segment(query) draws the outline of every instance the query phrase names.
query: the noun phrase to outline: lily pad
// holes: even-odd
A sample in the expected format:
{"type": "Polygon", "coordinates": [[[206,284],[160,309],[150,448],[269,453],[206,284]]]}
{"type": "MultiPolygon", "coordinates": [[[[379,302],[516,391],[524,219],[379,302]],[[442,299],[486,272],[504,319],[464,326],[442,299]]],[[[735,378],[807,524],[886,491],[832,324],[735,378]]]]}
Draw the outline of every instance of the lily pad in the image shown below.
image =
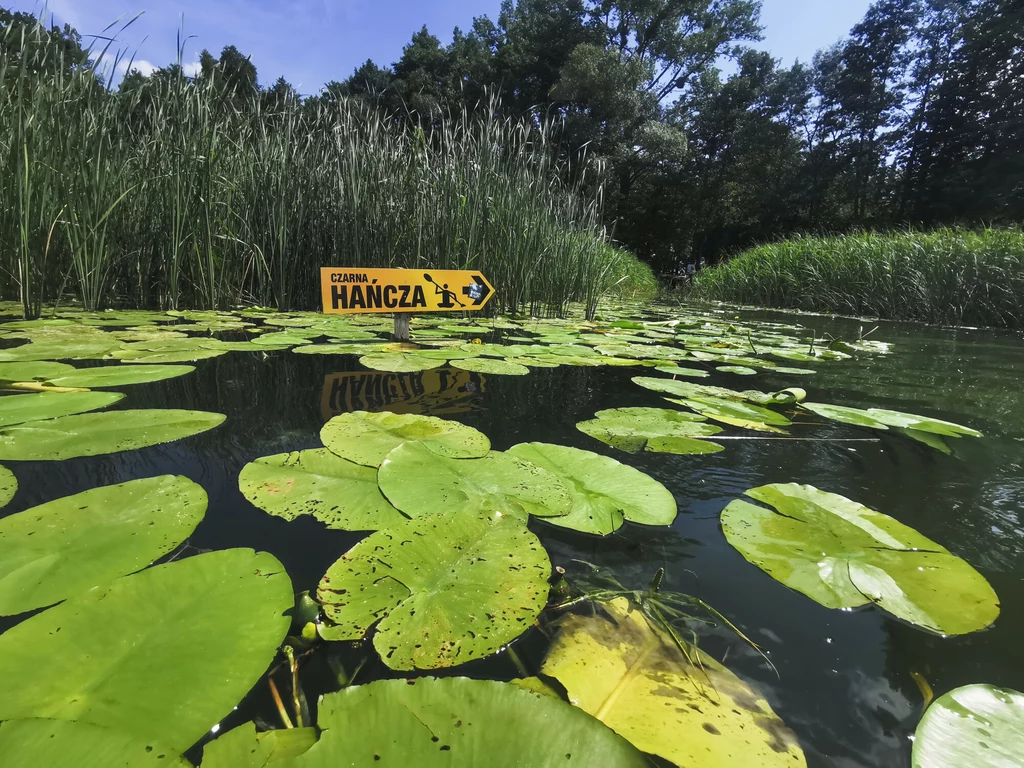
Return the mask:
{"type": "Polygon", "coordinates": [[[103,338],[107,335],[97,331],[99,338],[92,337],[83,338],[77,335],[62,341],[36,341],[17,347],[0,350],[0,361],[11,362],[19,362],[74,359],[95,359],[103,356],[120,345],[114,338],[103,338]]]}
{"type": "Polygon", "coordinates": [[[42,380],[63,375],[76,369],[70,364],[44,361],[20,363],[14,362],[0,363],[0,381],[9,382],[23,382],[37,380],[42,380]]]}
{"type": "Polygon", "coordinates": [[[844,423],[883,430],[891,427],[901,429],[911,429],[940,436],[958,438],[964,436],[981,437],[982,433],[974,429],[950,422],[897,411],[882,409],[863,409],[825,404],[801,402],[802,407],[824,417],[844,423]]]}
{"type": "Polygon", "coordinates": [[[366,367],[377,371],[394,372],[415,372],[440,367],[444,361],[421,356],[414,353],[381,353],[362,356],[359,362],[366,367]]]}
{"type": "Polygon", "coordinates": [[[660,365],[655,368],[657,371],[675,376],[681,376],[693,378],[706,378],[711,375],[705,370],[691,368],[682,366],[664,365],[660,365]]]}
{"type": "Polygon", "coordinates": [[[454,459],[439,455],[427,446],[413,442],[404,444],[387,455],[378,472],[378,480],[381,491],[393,505],[410,517],[417,517],[450,511],[468,515],[511,515],[525,522],[530,514],[541,517],[553,517],[567,515],[572,507],[572,499],[569,487],[558,475],[513,455],[492,451],[485,457],[474,459],[454,459]]]}
{"type": "Polygon", "coordinates": [[[178,377],[191,373],[195,370],[193,366],[149,365],[134,365],[130,366],[110,366],[82,369],[64,373],[55,377],[48,378],[46,383],[51,386],[93,388],[111,387],[147,383],[178,377]]]}
{"type": "Polygon", "coordinates": [[[372,534],[350,550],[326,572],[316,591],[329,623],[320,626],[322,637],[334,640],[358,640],[377,624],[373,643],[385,664],[397,670],[432,669],[453,666],[494,654],[521,634],[533,623],[546,603],[551,566],[541,542],[515,516],[449,513],[410,520],[402,526],[372,534]]]}
{"type": "Polygon", "coordinates": [[[451,362],[453,367],[469,371],[491,375],[525,375],[529,373],[529,368],[523,365],[506,360],[481,357],[476,358],[458,359],[451,362]]]}
{"type": "Polygon", "coordinates": [[[699,384],[683,381],[660,378],[642,377],[636,377],[631,380],[640,386],[650,390],[683,398],[706,397],[712,397],[738,401],[744,401],[764,405],[774,403],[772,395],[753,390],[738,391],[726,388],[699,384]]]}
{"type": "Polygon", "coordinates": [[[251,503],[269,513],[287,520],[293,520],[303,515],[311,515],[333,530],[370,531],[391,527],[408,519],[386,500],[378,488],[376,469],[351,462],[324,448],[276,455],[257,459],[243,468],[239,477],[239,486],[243,494],[251,503]]]}
{"type": "Polygon", "coordinates": [[[334,453],[350,461],[367,466],[378,467],[392,450],[408,441],[421,443],[440,455],[456,458],[475,458],[485,456],[490,449],[490,442],[486,436],[474,429],[455,421],[419,415],[386,412],[374,413],[355,411],[332,418],[322,429],[320,435],[323,444],[334,453]]]}
{"type": "Polygon", "coordinates": [[[38,393],[0,397],[0,427],[4,427],[83,413],[108,407],[124,398],[124,393],[82,392],[42,392],[38,393]]]}
{"type": "Polygon", "coordinates": [[[318,726],[322,731],[319,742],[288,765],[298,768],[329,766],[408,766],[418,768],[477,768],[481,766],[528,766],[532,768],[563,768],[574,765],[607,768],[646,768],[648,760],[626,741],[593,718],[563,701],[502,682],[461,678],[419,678],[415,680],[383,680],[329,694],[321,700],[318,726]]]}
{"type": "Polygon", "coordinates": [[[695,396],[691,398],[682,399],[676,398],[665,398],[671,402],[684,406],[710,419],[729,425],[763,432],[786,433],[778,427],[790,425],[790,420],[784,416],[761,406],[723,398],[695,396]]]}
{"type": "Polygon", "coordinates": [[[745,558],[779,581],[830,608],[854,608],[874,602],[897,617],[942,635],[958,635],[980,630],[991,624],[999,614],[998,598],[984,577],[965,561],[906,525],[839,495],[828,493],[808,485],[772,484],[749,490],[745,495],[774,507],[774,511],[739,500],[731,502],[722,513],[722,525],[727,539],[745,558]]]}
{"type": "Polygon", "coordinates": [[[960,768],[965,765],[974,768],[1009,768],[1019,766],[1024,750],[1024,694],[1017,691],[980,684],[973,684],[954,689],[935,700],[927,710],[917,728],[913,743],[912,768],[960,768]]]}
{"type": "Polygon", "coordinates": [[[225,733],[203,747],[202,768],[264,768],[275,762],[290,765],[284,761],[302,754],[317,742],[317,732],[315,728],[293,728],[256,732],[254,724],[250,722],[225,733]]]}
{"type": "Polygon", "coordinates": [[[180,752],[191,746],[234,707],[267,670],[291,622],[284,612],[293,606],[292,585],[282,566],[273,556],[242,548],[208,553],[157,566],[88,591],[19,624],[0,635],[0,675],[5,682],[5,694],[0,700],[0,720],[40,717],[87,722],[127,732],[144,739],[155,739],[180,752]]]}
{"type": "Polygon", "coordinates": [[[17,480],[14,474],[6,467],[0,466],[0,509],[7,505],[15,496],[18,486],[17,480]]]}
{"type": "Polygon", "coordinates": [[[772,710],[764,698],[721,664],[691,645],[688,659],[671,639],[652,628],[639,609],[623,597],[601,605],[606,615],[570,615],[560,623],[559,632],[541,671],[562,683],[574,705],[593,715],[644,752],[657,755],[680,766],[757,766],[761,768],[803,766],[807,763],[795,737],[772,710]]]}
{"type": "Polygon", "coordinates": [[[675,499],[665,486],[638,470],[607,457],[580,449],[543,443],[524,443],[511,447],[507,453],[550,471],[565,480],[571,491],[572,506],[568,515],[546,519],[550,523],[561,527],[605,536],[620,528],[624,520],[647,525],[664,526],[670,525],[678,513],[675,499]]]}
{"type": "Polygon", "coordinates": [[[140,352],[134,352],[130,354],[122,354],[115,352],[113,357],[120,359],[122,363],[161,364],[195,362],[201,360],[218,357],[227,353],[227,349],[219,349],[195,348],[193,349],[164,351],[140,352]]]}
{"type": "Polygon", "coordinates": [[[207,507],[207,495],[201,487],[185,477],[161,476],[97,488],[50,502],[0,519],[0,615],[12,615],[53,604],[100,584],[144,568],[171,551],[189,536],[204,517],[207,507]]]}
{"type": "Polygon", "coordinates": [[[174,752],[149,739],[144,739],[122,731],[82,722],[34,718],[8,721],[0,724],[0,751],[6,765],[36,768],[58,768],[72,764],[77,768],[178,768],[191,768],[190,764],[174,752]]]}
{"type": "Polygon", "coordinates": [[[57,460],[114,453],[143,448],[192,436],[219,426],[227,418],[221,414],[198,411],[146,409],[66,416],[45,421],[35,421],[0,429],[0,460],[57,460]]]}
{"type": "Polygon", "coordinates": [[[738,365],[722,365],[715,368],[718,372],[749,376],[757,374],[757,370],[749,367],[738,365]]]}
{"type": "Polygon", "coordinates": [[[665,409],[643,408],[621,408],[597,412],[595,419],[578,423],[577,429],[607,444],[629,453],[638,453],[643,451],[684,455],[717,453],[725,449],[722,445],[698,438],[715,435],[723,431],[718,427],[706,424],[704,417],[665,409]]]}

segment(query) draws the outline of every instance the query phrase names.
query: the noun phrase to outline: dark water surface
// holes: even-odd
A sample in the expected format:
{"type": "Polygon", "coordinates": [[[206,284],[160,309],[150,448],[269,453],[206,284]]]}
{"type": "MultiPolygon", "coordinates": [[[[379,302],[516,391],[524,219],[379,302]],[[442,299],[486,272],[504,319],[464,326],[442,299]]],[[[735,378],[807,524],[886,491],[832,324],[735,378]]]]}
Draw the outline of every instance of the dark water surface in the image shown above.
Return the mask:
{"type": "MultiPolygon", "coordinates": [[[[633,368],[537,368],[527,376],[486,376],[445,369],[418,375],[364,372],[354,357],[316,357],[277,351],[266,354],[234,353],[196,364],[196,373],[179,379],[132,387],[119,407],[185,408],[224,412],[229,420],[215,431],[172,444],[118,455],[47,463],[10,463],[22,488],[5,514],[101,485],[165,473],[183,474],[204,486],[210,497],[209,513],[178,557],[200,550],[248,547],[271,552],[285,564],[297,591],[313,589],[330,564],[364,535],[330,531],[308,517],[288,524],[251,506],[237,490],[238,472],[249,460],[275,453],[319,447],[318,429],[334,414],[355,409],[419,412],[457,419],[486,433],[497,451],[528,440],[558,443],[610,455],[655,477],[674,493],[681,513],[670,530],[629,525],[607,540],[576,534],[531,520],[556,566],[577,557],[610,568],[627,587],[643,589],[660,566],[666,569],[665,588],[705,598],[765,649],[779,675],[749,648],[724,634],[711,633],[700,641],[731,668],[761,688],[784,721],[796,732],[812,766],[908,766],[912,734],[922,711],[922,696],[911,673],[922,675],[938,694],[967,683],[989,683],[1024,691],[1024,522],[1024,340],[1017,334],[884,323],[871,337],[895,343],[894,354],[815,364],[819,375],[800,378],[769,373],[748,377],[717,373],[700,383],[773,391],[788,386],[806,387],[812,400],[853,406],[891,408],[958,422],[984,431],[985,438],[953,440],[954,456],[947,456],[896,434],[881,434],[841,424],[826,424],[794,434],[815,439],[784,441],[734,429],[723,453],[705,456],[627,455],[579,433],[574,425],[604,408],[631,406],[668,407],[658,395],[632,384],[633,368]],[[774,581],[726,544],[717,516],[727,503],[752,486],[792,480],[846,496],[908,524],[972,563],[991,583],[1002,600],[1002,615],[990,630],[958,638],[941,638],[895,620],[878,609],[831,611],[774,581]],[[376,393],[387,388],[399,393],[387,405],[376,393]]],[[[800,323],[817,331],[854,339],[859,322],[776,313],[739,313],[742,318],[800,323]]],[[[255,717],[274,725],[277,716],[263,682],[221,726],[225,730],[255,717]]],[[[302,681],[312,704],[317,694],[338,687],[323,654],[307,659],[302,681]]],[[[510,679],[519,675],[505,654],[458,668],[453,673],[510,679]]],[[[535,633],[516,646],[526,666],[536,669],[544,656],[545,640],[535,633]]],[[[372,661],[360,672],[360,681],[396,674],[372,661]]],[[[342,661],[353,667],[360,655],[348,651],[342,661]]]]}

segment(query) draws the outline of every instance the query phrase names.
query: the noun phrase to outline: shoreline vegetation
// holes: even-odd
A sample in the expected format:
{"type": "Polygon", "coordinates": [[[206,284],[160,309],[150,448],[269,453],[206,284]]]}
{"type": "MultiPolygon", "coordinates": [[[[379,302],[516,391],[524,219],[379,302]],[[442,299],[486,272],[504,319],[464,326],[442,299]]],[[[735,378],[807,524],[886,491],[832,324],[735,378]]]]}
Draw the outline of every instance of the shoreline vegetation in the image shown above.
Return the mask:
{"type": "Polygon", "coordinates": [[[302,99],[293,90],[258,92],[212,78],[191,78],[173,66],[144,89],[112,91],[93,62],[113,56],[106,50],[71,59],[44,27],[9,24],[5,36],[0,64],[0,141],[0,241],[6,298],[20,300],[27,318],[39,317],[43,307],[75,296],[88,311],[107,306],[216,309],[248,303],[286,309],[309,308],[318,294],[319,266],[395,267],[481,270],[500,288],[493,311],[562,316],[571,302],[582,302],[591,315],[603,295],[641,298],[656,293],[657,282],[649,266],[611,244],[601,216],[602,184],[589,169],[573,168],[574,184],[556,158],[549,123],[532,124],[498,116],[499,110],[453,113],[416,128],[356,99],[302,99]]]}
{"type": "Polygon", "coordinates": [[[949,325],[1024,328],[1024,233],[1014,230],[941,229],[931,232],[862,233],[838,237],[800,237],[752,248],[724,263],[699,273],[689,294],[693,299],[833,314],[949,325]]]}

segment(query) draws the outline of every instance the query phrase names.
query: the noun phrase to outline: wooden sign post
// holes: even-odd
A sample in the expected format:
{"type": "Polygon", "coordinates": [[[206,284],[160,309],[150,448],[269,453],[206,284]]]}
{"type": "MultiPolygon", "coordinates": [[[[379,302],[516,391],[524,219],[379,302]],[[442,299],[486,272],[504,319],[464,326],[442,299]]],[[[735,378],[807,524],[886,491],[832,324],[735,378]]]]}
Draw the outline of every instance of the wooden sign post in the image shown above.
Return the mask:
{"type": "Polygon", "coordinates": [[[323,311],[327,314],[395,313],[395,338],[406,342],[409,338],[409,314],[417,312],[453,312],[482,310],[495,292],[493,287],[481,273],[473,271],[441,270],[420,271],[405,269],[326,268],[321,268],[321,282],[323,311]]]}

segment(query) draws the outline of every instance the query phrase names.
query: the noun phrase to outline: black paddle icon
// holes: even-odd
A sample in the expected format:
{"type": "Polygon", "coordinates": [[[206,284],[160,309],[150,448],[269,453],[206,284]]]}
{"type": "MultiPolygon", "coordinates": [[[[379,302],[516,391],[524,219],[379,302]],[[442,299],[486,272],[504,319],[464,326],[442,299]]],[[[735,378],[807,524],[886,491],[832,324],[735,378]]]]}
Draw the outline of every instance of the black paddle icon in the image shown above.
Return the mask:
{"type": "Polygon", "coordinates": [[[459,307],[465,307],[465,305],[457,299],[456,293],[448,289],[447,283],[442,286],[436,283],[429,273],[424,273],[425,280],[435,286],[435,292],[441,295],[442,299],[438,304],[438,308],[453,309],[457,303],[459,307]]]}

